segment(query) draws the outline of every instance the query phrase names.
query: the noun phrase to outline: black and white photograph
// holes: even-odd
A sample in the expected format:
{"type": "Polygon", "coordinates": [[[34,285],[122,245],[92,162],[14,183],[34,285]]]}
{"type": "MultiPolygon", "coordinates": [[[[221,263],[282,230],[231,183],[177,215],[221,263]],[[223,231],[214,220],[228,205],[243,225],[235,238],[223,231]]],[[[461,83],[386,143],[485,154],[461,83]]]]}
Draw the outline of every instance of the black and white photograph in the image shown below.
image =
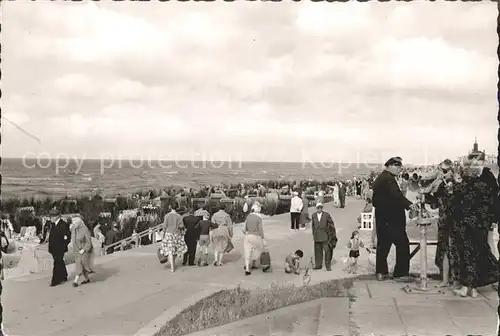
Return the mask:
{"type": "Polygon", "coordinates": [[[500,335],[499,303],[500,143],[498,3],[491,1],[187,1],[16,1],[1,1],[1,67],[0,336],[489,336],[500,335]]]}

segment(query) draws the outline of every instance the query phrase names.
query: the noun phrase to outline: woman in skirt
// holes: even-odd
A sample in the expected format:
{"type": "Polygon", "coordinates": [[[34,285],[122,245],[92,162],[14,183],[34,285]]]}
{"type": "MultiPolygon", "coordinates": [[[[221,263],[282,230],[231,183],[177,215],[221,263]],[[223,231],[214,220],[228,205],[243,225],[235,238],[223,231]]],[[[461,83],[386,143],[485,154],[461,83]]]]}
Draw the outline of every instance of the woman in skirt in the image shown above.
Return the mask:
{"type": "Polygon", "coordinates": [[[175,260],[177,256],[183,256],[187,251],[187,246],[184,239],[184,230],[183,219],[181,215],[176,211],[176,207],[174,205],[169,213],[165,215],[164,220],[164,236],[161,243],[161,250],[160,250],[162,254],[168,256],[168,260],[170,264],[171,272],[175,272],[175,260]]]}
{"type": "Polygon", "coordinates": [[[252,207],[253,212],[249,214],[245,222],[243,232],[245,236],[244,241],[245,274],[246,275],[251,275],[251,267],[253,263],[260,259],[262,253],[264,249],[264,235],[262,221],[260,214],[261,209],[261,205],[257,202],[252,207]]]}
{"type": "Polygon", "coordinates": [[[211,231],[211,243],[213,247],[214,251],[214,258],[215,256],[214,266],[223,266],[222,261],[224,253],[228,252],[228,246],[230,246],[233,233],[232,221],[229,215],[225,212],[225,208],[224,204],[219,204],[219,211],[215,213],[212,217],[212,222],[218,226],[215,230],[211,231]]]}
{"type": "Polygon", "coordinates": [[[89,274],[94,272],[91,269],[91,263],[92,243],[90,231],[80,217],[76,217],[72,219],[72,223],[70,227],[71,233],[71,241],[73,248],[75,262],[76,274],[73,284],[74,288],[79,286],[79,279],[82,274],[84,277],[82,284],[90,283],[89,274]]]}

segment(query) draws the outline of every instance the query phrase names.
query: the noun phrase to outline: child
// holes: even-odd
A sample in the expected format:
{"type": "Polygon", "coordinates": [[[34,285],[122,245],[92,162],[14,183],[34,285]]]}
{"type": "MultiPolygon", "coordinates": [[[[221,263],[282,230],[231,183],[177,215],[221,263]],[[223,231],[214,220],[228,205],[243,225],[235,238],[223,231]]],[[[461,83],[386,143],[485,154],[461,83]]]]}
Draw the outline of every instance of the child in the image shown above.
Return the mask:
{"type": "Polygon", "coordinates": [[[360,254],[359,250],[360,248],[364,248],[364,245],[362,241],[359,237],[359,232],[356,230],[352,232],[351,238],[347,246],[350,249],[349,254],[348,265],[346,269],[348,273],[351,273],[356,274],[357,272],[357,260],[360,254]]]}
{"type": "Polygon", "coordinates": [[[206,210],[203,214],[203,220],[199,222],[196,226],[199,227],[200,231],[199,245],[200,247],[200,257],[198,260],[198,266],[208,266],[208,248],[210,244],[210,231],[214,229],[218,228],[218,225],[214,223],[209,220],[210,215],[206,210]]]}
{"type": "Polygon", "coordinates": [[[300,261],[303,257],[303,251],[299,250],[298,249],[295,253],[288,255],[285,259],[285,273],[289,274],[293,273],[294,274],[300,274],[300,261]]]}

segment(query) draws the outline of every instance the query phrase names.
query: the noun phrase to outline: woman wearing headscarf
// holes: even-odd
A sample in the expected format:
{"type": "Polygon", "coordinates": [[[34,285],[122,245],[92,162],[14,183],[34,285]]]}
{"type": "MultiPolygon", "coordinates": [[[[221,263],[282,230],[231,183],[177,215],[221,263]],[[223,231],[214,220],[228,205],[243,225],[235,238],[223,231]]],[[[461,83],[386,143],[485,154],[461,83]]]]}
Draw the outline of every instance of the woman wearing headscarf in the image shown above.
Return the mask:
{"type": "Polygon", "coordinates": [[[211,241],[214,251],[214,256],[215,260],[213,266],[221,266],[223,265],[222,261],[224,254],[228,251],[228,247],[232,245],[231,240],[233,236],[233,232],[232,221],[229,215],[225,210],[225,206],[221,203],[219,206],[219,210],[213,215],[211,220],[214,224],[218,225],[217,229],[213,230],[211,237],[211,241]]]}
{"type": "Polygon", "coordinates": [[[82,274],[84,278],[82,284],[86,284],[90,282],[89,274],[93,272],[91,269],[91,262],[92,244],[90,231],[80,217],[73,218],[70,226],[71,234],[71,243],[73,247],[73,251],[74,255],[76,272],[75,278],[73,283],[73,287],[79,287],[79,279],[82,274]]]}
{"type": "Polygon", "coordinates": [[[442,281],[437,287],[448,287],[452,279],[455,288],[458,284],[458,279],[459,269],[457,253],[454,236],[450,236],[451,225],[450,216],[450,202],[452,195],[453,184],[462,181],[459,175],[453,176],[451,161],[447,159],[441,163],[440,168],[442,172],[442,176],[438,177],[439,186],[436,192],[433,196],[436,198],[439,211],[437,246],[435,260],[435,264],[439,269],[442,277],[442,281]]]}
{"type": "Polygon", "coordinates": [[[462,174],[463,181],[455,185],[450,205],[451,227],[451,236],[456,239],[455,247],[457,252],[459,265],[459,283],[461,287],[453,290],[454,294],[464,297],[470,296],[474,298],[478,296],[477,288],[497,283],[499,274],[498,261],[491,251],[488,241],[488,231],[493,220],[493,197],[486,183],[480,180],[480,170],[470,163],[466,163],[462,174]]]}
{"type": "Polygon", "coordinates": [[[246,220],[244,225],[243,232],[245,236],[244,241],[245,274],[246,275],[251,275],[251,267],[253,263],[259,260],[264,248],[264,233],[262,223],[262,218],[260,214],[261,210],[261,205],[257,201],[252,207],[252,212],[248,216],[246,220]]]}

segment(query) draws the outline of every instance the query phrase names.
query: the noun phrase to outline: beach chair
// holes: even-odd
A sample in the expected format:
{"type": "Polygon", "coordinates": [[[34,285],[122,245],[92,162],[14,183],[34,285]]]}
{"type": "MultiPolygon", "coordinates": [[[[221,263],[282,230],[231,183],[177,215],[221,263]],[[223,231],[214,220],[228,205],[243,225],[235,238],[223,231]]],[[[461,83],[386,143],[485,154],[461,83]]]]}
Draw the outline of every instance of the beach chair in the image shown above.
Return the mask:
{"type": "Polygon", "coordinates": [[[375,209],[373,208],[371,212],[365,213],[361,213],[361,225],[360,230],[363,231],[372,231],[374,227],[375,209]]]}

